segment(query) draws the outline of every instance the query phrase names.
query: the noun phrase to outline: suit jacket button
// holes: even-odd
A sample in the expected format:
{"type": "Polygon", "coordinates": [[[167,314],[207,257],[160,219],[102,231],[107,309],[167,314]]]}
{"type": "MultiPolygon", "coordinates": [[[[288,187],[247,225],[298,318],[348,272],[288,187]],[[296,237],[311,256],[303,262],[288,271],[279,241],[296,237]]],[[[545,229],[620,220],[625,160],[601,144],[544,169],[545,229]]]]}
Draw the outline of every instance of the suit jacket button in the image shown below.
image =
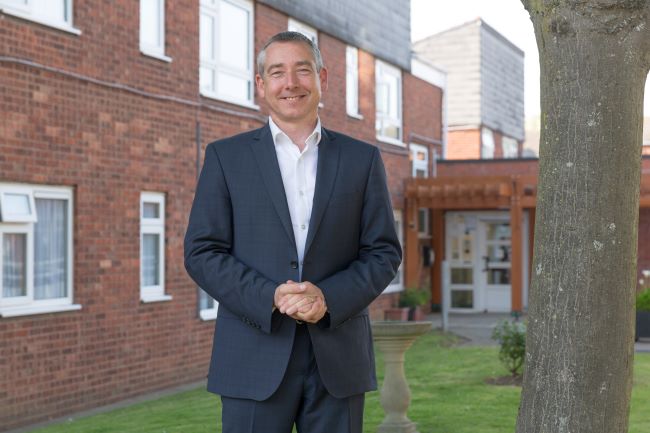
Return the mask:
{"type": "Polygon", "coordinates": [[[297,269],[298,267],[298,262],[296,261],[292,261],[290,264],[291,268],[293,269],[297,269]]]}

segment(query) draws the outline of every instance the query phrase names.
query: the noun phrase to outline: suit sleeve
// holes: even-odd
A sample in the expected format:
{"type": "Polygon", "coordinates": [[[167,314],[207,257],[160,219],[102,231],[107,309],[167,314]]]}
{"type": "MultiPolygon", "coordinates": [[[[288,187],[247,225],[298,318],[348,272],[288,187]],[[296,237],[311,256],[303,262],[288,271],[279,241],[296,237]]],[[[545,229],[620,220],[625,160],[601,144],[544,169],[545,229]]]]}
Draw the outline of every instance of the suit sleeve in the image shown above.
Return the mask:
{"type": "Polygon", "coordinates": [[[278,284],[247,266],[230,254],[232,243],[232,207],[229,192],[217,151],[213,145],[209,145],[206,151],[205,161],[198,182],[184,243],[185,266],[188,273],[197,284],[212,297],[248,324],[270,334],[274,293],[278,284]]]}
{"type": "Polygon", "coordinates": [[[379,151],[375,147],[364,194],[361,218],[360,245],[358,256],[347,268],[330,276],[315,284],[323,291],[328,308],[328,316],[321,327],[335,328],[367,307],[375,298],[381,294],[394,277],[402,260],[402,250],[396,233],[392,207],[386,181],[385,171],[379,151]]]}

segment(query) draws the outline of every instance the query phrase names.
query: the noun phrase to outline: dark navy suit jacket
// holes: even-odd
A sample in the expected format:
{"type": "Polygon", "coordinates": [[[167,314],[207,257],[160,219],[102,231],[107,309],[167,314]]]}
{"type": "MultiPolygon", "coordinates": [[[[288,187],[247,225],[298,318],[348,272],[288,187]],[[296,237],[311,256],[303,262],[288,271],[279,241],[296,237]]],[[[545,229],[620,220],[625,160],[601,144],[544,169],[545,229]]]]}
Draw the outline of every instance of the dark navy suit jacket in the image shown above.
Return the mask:
{"type": "MultiPolygon", "coordinates": [[[[289,280],[299,281],[296,246],[282,180],[270,128],[266,127],[212,143],[207,148],[204,164],[198,183],[185,240],[185,265],[189,274],[199,286],[219,302],[208,381],[208,390],[228,397],[263,400],[271,396],[281,383],[291,352],[296,323],[292,318],[272,310],[276,286],[289,280]]],[[[321,379],[330,394],[340,398],[376,389],[375,366],[367,307],[392,280],[401,260],[401,249],[396,233],[383,163],[378,148],[344,135],[323,129],[318,149],[318,162],[313,206],[305,249],[302,280],[314,283],[323,291],[329,312],[318,324],[308,326],[321,379]]]]}

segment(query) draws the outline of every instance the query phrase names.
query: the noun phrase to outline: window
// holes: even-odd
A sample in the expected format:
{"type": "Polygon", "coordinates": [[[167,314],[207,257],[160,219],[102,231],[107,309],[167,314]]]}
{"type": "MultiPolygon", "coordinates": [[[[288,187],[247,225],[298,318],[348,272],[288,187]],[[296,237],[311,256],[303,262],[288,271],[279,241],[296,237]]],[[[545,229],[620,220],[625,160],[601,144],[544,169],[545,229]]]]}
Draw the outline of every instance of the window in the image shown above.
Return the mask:
{"type": "MultiPolygon", "coordinates": [[[[394,278],[388,286],[383,293],[388,293],[400,291],[404,290],[403,283],[403,268],[401,263],[394,278]]],[[[402,210],[395,210],[394,208],[393,212],[395,224],[395,228],[397,233],[400,244],[403,248],[404,243],[403,236],[403,227],[402,210]]]]}
{"type": "Polygon", "coordinates": [[[495,144],[494,140],[494,136],[493,132],[489,129],[484,127],[481,132],[481,159],[493,159],[494,157],[495,144]]]}
{"type": "Polygon", "coordinates": [[[289,18],[288,29],[289,31],[293,31],[301,33],[311,39],[314,43],[314,44],[318,45],[318,34],[316,29],[306,24],[292,18],[289,18]]]}
{"type": "MultiPolygon", "coordinates": [[[[412,165],[412,177],[417,178],[427,178],[429,175],[429,150],[426,146],[410,143],[410,153],[412,165]]],[[[430,237],[429,208],[420,208],[418,211],[418,229],[419,237],[430,237]]]]}
{"type": "Polygon", "coordinates": [[[503,136],[502,140],[503,158],[518,158],[518,143],[516,139],[507,136],[503,136]]]}
{"type": "Polygon", "coordinates": [[[377,60],[375,64],[376,84],[376,134],[378,139],[403,146],[402,139],[402,83],[401,70],[385,63],[381,61],[377,60]]]}
{"type": "Polygon", "coordinates": [[[0,0],[0,9],[5,13],[16,16],[56,28],[76,34],[82,33],[77,29],[73,28],[72,0],[0,0]]]}
{"type": "Polygon", "coordinates": [[[429,173],[429,150],[427,146],[410,143],[410,151],[412,166],[412,177],[417,178],[427,178],[429,173]]]}
{"type": "Polygon", "coordinates": [[[165,56],[165,0],[140,0],[140,49],[144,54],[167,61],[172,61],[169,57],[165,56]]]}
{"type": "Polygon", "coordinates": [[[0,212],[0,316],[6,317],[62,311],[79,310],[81,306],[72,304],[73,295],[72,238],[72,189],[63,187],[0,184],[2,198],[0,212]]]}
{"type": "Polygon", "coordinates": [[[199,315],[202,320],[211,320],[217,318],[218,306],[218,302],[211,297],[211,296],[201,289],[199,287],[199,315]]]}
{"type": "Polygon", "coordinates": [[[165,295],[164,290],[165,260],[165,198],[163,193],[141,192],[140,209],[141,221],[140,254],[141,301],[148,302],[171,300],[171,296],[165,295]]]}
{"type": "Polygon", "coordinates": [[[346,104],[347,114],[353,117],[360,118],[359,107],[359,80],[358,57],[358,50],[356,47],[348,46],[346,48],[346,104]]]}
{"type": "Polygon", "coordinates": [[[201,0],[200,15],[200,88],[202,95],[238,104],[253,107],[253,79],[254,75],[253,62],[253,3],[248,0],[201,0]]]}

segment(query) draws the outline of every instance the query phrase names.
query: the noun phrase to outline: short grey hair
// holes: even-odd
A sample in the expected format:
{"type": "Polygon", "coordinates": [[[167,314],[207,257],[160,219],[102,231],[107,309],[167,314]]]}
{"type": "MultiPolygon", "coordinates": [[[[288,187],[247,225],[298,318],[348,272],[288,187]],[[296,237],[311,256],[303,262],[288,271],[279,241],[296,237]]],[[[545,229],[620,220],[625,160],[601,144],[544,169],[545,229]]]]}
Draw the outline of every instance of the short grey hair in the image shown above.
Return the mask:
{"type": "Polygon", "coordinates": [[[316,67],[317,72],[320,72],[324,65],[320,51],[317,45],[309,38],[301,33],[293,31],[285,31],[276,34],[267,41],[257,56],[257,70],[259,75],[263,77],[264,73],[264,65],[266,57],[266,49],[272,44],[278,42],[294,42],[306,44],[311,51],[316,67]]]}

